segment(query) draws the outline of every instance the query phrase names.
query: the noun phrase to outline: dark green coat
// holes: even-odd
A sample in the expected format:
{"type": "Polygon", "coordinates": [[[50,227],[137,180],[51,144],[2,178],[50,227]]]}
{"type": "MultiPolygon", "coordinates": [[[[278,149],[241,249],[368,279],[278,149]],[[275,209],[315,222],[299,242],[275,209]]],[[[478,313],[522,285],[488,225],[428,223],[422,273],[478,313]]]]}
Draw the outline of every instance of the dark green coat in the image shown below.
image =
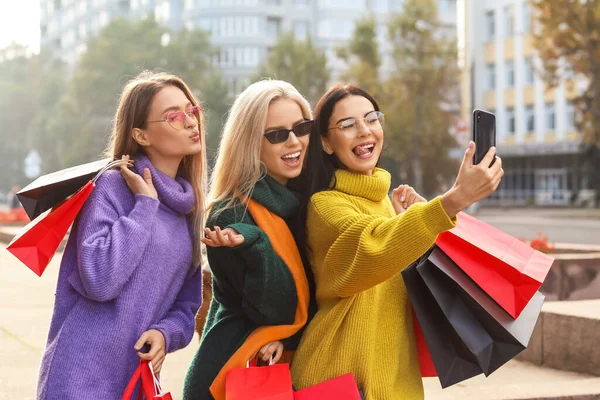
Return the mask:
{"type": "MultiPolygon", "coordinates": [[[[256,224],[242,202],[237,202],[235,207],[221,211],[218,205],[209,214],[206,226],[212,229],[217,225],[222,229],[231,227],[244,236],[244,244],[234,248],[207,248],[208,259],[213,278],[213,296],[199,348],[193,360],[185,379],[184,400],[211,400],[210,386],[223,366],[256,328],[267,325],[286,325],[294,322],[297,304],[296,286],[291,273],[283,261],[274,251],[268,237],[256,224]]],[[[297,216],[301,203],[292,192],[268,176],[258,182],[252,194],[252,198],[290,224],[297,216]]],[[[304,253],[300,248],[311,291],[311,304],[309,308],[309,320],[314,314],[315,310],[313,278],[304,253]]],[[[292,337],[282,341],[286,350],[294,350],[298,345],[302,331],[292,337]]],[[[294,225],[303,226],[303,222],[294,225]]]]}

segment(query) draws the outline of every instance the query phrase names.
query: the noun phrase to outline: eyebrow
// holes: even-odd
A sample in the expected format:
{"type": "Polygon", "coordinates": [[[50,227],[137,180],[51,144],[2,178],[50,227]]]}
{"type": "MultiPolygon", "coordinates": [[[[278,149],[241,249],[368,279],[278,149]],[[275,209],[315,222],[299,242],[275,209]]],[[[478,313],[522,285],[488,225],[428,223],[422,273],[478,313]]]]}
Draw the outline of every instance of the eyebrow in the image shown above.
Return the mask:
{"type": "MultiPolygon", "coordinates": [[[[346,117],[337,121],[334,125],[335,126],[342,122],[346,120],[352,119],[356,119],[353,117],[346,117]]],[[[366,112],[363,117],[365,117],[371,113],[376,111],[377,110],[372,110],[367,112],[366,112]]]]}
{"type": "MultiPolygon", "coordinates": [[[[282,126],[273,126],[275,127],[270,127],[265,130],[267,132],[284,129],[288,130],[288,129],[282,126]]],[[[292,124],[292,128],[305,121],[305,119],[303,118],[298,120],[292,124]]]]}
{"type": "MultiPolygon", "coordinates": [[[[161,114],[162,115],[168,112],[173,111],[179,111],[181,108],[178,106],[171,106],[164,110],[161,114]]],[[[190,102],[188,102],[184,108],[184,109],[190,107],[188,106],[192,106],[192,103],[190,102]]]]}

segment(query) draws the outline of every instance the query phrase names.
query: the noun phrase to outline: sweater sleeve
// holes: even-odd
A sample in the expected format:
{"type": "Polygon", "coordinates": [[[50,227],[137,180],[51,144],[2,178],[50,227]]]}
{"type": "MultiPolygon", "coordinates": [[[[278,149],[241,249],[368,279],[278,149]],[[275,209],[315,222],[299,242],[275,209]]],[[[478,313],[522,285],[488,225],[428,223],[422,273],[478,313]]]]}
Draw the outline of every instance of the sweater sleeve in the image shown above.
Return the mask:
{"type": "Polygon", "coordinates": [[[236,292],[235,296],[240,297],[242,310],[248,319],[258,326],[291,324],[294,320],[297,303],[297,294],[293,277],[287,266],[275,252],[266,233],[254,224],[243,205],[219,211],[217,206],[207,219],[206,226],[212,230],[216,226],[223,228],[232,228],[244,236],[244,242],[239,246],[233,248],[225,247],[214,248],[207,247],[209,262],[212,272],[218,281],[225,280],[229,284],[227,290],[232,290],[236,292]]]}
{"type": "Polygon", "coordinates": [[[244,236],[244,243],[232,249],[221,249],[237,252],[244,262],[244,267],[242,271],[235,271],[244,273],[240,290],[242,298],[242,307],[244,312],[251,321],[258,326],[291,324],[294,320],[297,304],[297,294],[293,277],[287,266],[274,250],[267,235],[256,225],[245,223],[236,223],[226,226],[233,229],[244,236]]]}
{"type": "Polygon", "coordinates": [[[69,280],[73,286],[85,296],[92,300],[99,301],[110,301],[118,296],[140,262],[143,252],[150,238],[151,228],[159,206],[159,200],[143,195],[136,195],[134,206],[128,215],[119,216],[117,210],[98,187],[88,199],[79,216],[77,234],[77,276],[72,275],[69,280]]]}
{"type": "Polygon", "coordinates": [[[150,327],[150,329],[157,329],[162,333],[165,339],[167,354],[186,347],[191,341],[195,331],[195,316],[202,302],[202,267],[191,269],[177,297],[175,302],[165,317],[156,324],[150,327]]]}
{"type": "MultiPolygon", "coordinates": [[[[439,197],[429,202],[413,204],[406,212],[390,218],[381,216],[361,213],[351,203],[332,199],[327,196],[314,196],[311,202],[315,223],[336,230],[337,236],[326,253],[323,273],[330,274],[327,280],[332,286],[336,296],[348,297],[371,288],[389,279],[423,255],[435,242],[437,235],[452,228],[456,222],[450,219],[443,208],[439,197]]],[[[307,226],[310,234],[311,225],[307,226]]]]}

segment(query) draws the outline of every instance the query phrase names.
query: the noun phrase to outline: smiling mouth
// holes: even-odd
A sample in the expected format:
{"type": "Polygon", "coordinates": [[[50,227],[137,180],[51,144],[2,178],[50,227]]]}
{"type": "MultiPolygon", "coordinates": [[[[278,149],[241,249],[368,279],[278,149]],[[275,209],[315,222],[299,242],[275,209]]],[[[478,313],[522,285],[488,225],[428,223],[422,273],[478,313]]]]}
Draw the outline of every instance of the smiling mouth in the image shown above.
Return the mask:
{"type": "Polygon", "coordinates": [[[300,161],[301,152],[299,151],[293,153],[287,154],[281,157],[281,158],[285,164],[289,166],[294,167],[298,165],[300,161]]]}
{"type": "Polygon", "coordinates": [[[375,147],[375,143],[370,142],[372,143],[364,143],[355,147],[352,152],[360,158],[369,158],[373,153],[375,147]]]}

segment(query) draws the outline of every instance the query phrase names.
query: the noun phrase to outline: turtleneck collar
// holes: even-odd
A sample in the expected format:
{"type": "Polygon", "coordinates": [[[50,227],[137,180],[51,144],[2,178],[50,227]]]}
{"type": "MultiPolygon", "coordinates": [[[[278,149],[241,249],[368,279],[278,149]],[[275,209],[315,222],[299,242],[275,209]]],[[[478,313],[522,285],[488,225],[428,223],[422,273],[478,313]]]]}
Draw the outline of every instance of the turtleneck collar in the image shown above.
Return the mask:
{"type": "Polygon", "coordinates": [[[300,208],[300,202],[293,192],[270,176],[268,174],[257,182],[253,191],[251,197],[270,211],[285,219],[293,215],[300,208]]]}
{"type": "Polygon", "coordinates": [[[379,168],[375,168],[371,176],[352,172],[341,169],[335,170],[335,190],[355,196],[362,197],[372,201],[378,202],[383,200],[388,194],[391,184],[391,175],[386,171],[379,168]]]}
{"type": "Polygon", "coordinates": [[[174,179],[161,172],[154,167],[146,155],[141,153],[135,156],[135,162],[133,167],[134,171],[143,176],[143,172],[144,168],[149,168],[152,176],[152,182],[158,194],[158,198],[160,202],[177,213],[187,215],[193,210],[195,203],[195,194],[192,186],[189,182],[179,175],[174,179]]]}

